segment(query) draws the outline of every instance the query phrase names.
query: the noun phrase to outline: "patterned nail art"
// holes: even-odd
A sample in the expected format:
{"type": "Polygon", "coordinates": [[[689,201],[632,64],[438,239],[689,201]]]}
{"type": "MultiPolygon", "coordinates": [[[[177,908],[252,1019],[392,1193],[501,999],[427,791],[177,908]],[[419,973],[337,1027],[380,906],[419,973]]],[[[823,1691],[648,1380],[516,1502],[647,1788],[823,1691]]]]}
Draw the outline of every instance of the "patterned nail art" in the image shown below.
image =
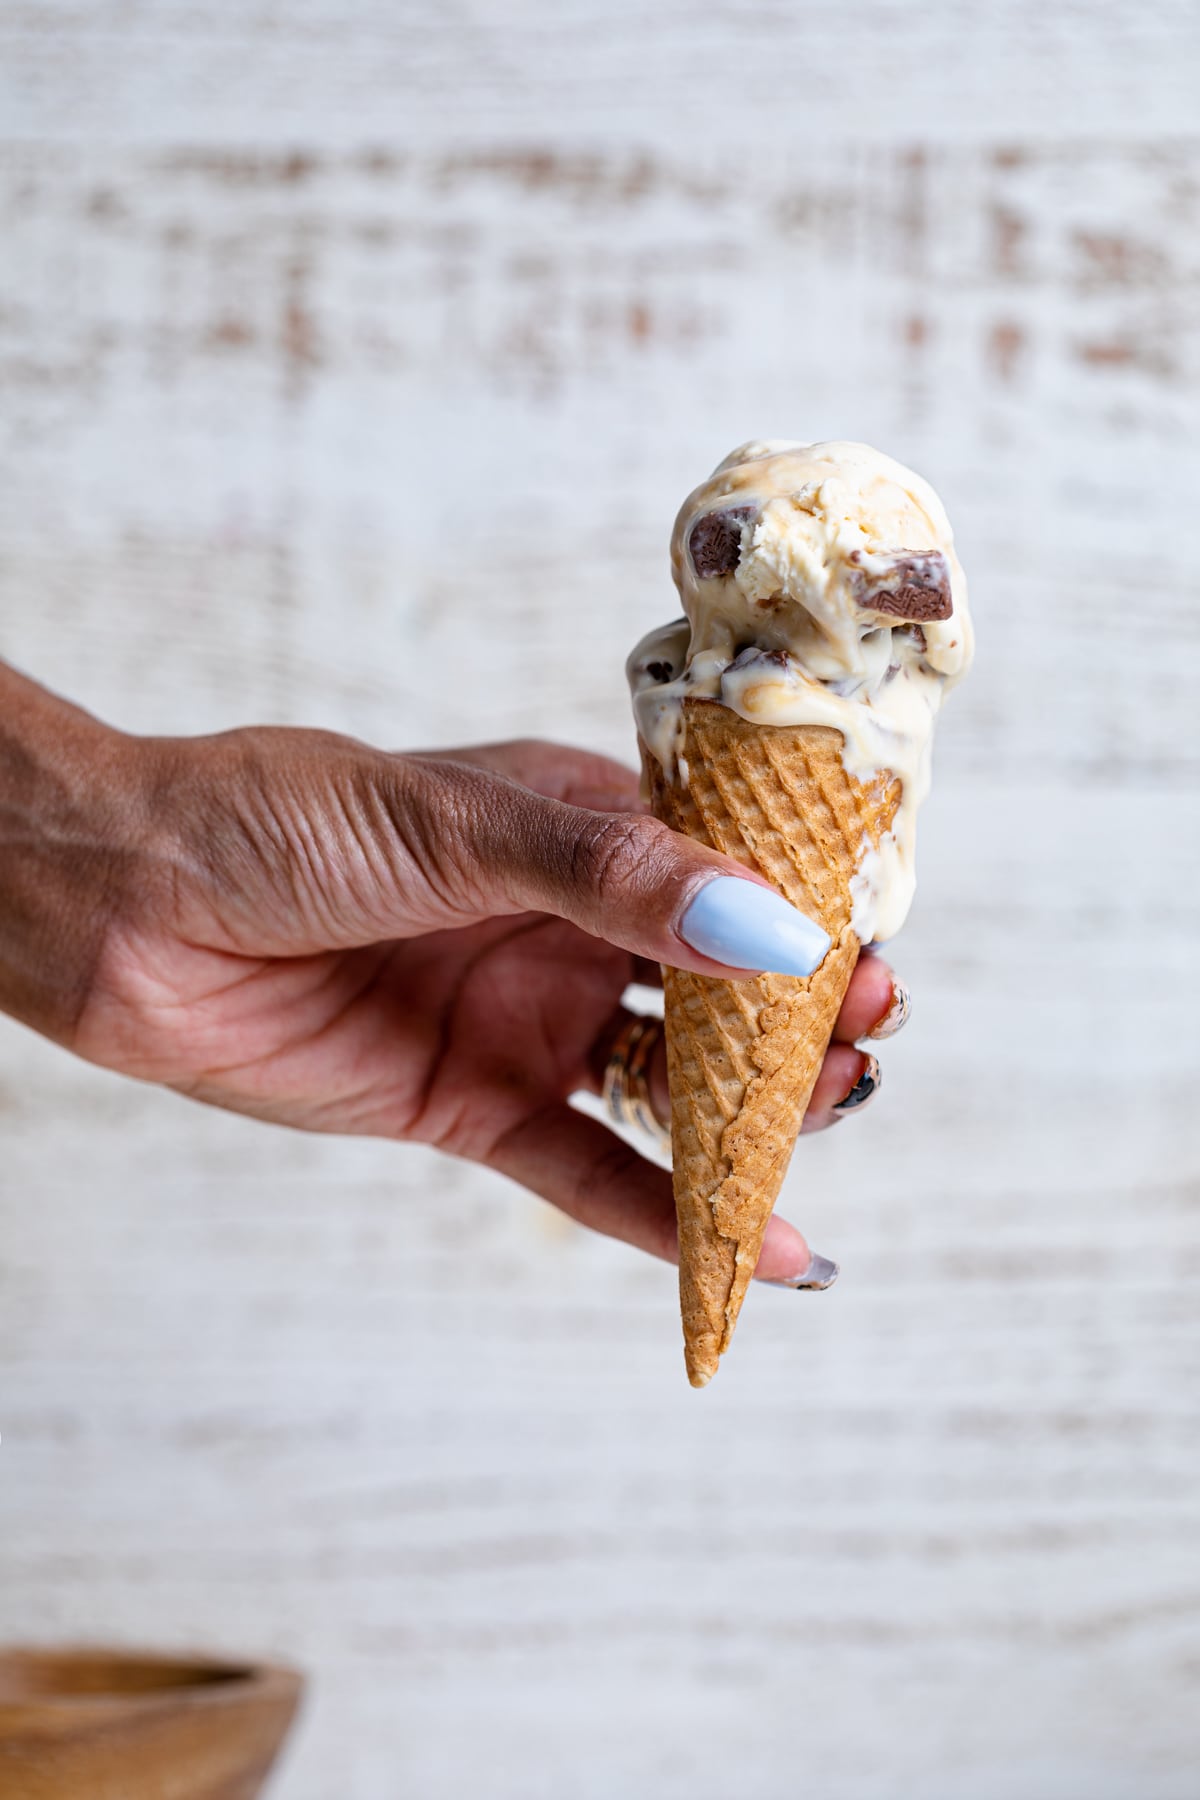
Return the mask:
{"type": "Polygon", "coordinates": [[[844,1114],[862,1107],[871,1099],[881,1084],[881,1075],[879,1063],[873,1055],[864,1052],[864,1068],[854,1085],[846,1096],[831,1109],[835,1114],[844,1114]]]}
{"type": "Polygon", "coordinates": [[[892,999],[887,1011],[865,1036],[876,1041],[887,1039],[896,1034],[907,1022],[911,1008],[911,996],[907,987],[898,977],[893,977],[893,988],[892,999]]]}

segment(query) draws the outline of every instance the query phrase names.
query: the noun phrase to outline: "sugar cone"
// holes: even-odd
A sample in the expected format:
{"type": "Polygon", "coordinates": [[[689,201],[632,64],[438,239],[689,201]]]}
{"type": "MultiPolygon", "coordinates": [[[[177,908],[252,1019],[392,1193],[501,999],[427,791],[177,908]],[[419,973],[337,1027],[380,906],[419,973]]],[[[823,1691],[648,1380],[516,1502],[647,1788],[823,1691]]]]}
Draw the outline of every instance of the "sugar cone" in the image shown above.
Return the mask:
{"type": "Polygon", "coordinates": [[[865,839],[874,847],[895,819],[901,782],[885,771],[868,786],[847,775],[841,762],[842,734],[829,727],[774,727],[749,723],[723,704],[694,698],[684,702],[678,780],[669,782],[654,756],[642,745],[656,815],[672,827],[756,869],[793,904],[823,925],[834,943],[819,969],[808,979],[769,974],[735,984],[672,969],[664,971],[666,1044],[671,1103],[674,1185],[679,1229],[681,1302],[688,1376],[694,1387],[707,1384],[728,1346],[860,946],[851,924],[852,884],[865,839]]]}

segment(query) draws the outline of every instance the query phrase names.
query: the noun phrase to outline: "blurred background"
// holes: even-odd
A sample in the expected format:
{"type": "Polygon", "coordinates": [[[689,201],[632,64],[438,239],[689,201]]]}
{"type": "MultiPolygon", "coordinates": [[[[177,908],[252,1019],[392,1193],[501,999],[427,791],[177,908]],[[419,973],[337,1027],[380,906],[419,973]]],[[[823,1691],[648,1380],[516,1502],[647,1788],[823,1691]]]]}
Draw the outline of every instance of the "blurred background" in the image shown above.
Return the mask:
{"type": "Polygon", "coordinates": [[[405,4],[400,0],[100,0],[88,7],[10,0],[0,19],[0,655],[130,730],[204,732],[254,720],[325,725],[399,748],[538,732],[633,756],[622,660],[637,635],[674,612],[665,548],[677,502],[731,446],[752,435],[865,438],[918,467],[944,495],[972,583],[980,656],[942,723],[912,920],[894,954],[916,997],[870,1115],[799,1149],[782,1205],[844,1270],[832,1295],[751,1294],[733,1356],[703,1396],[685,1386],[672,1271],[580,1232],[498,1179],[411,1148],[298,1137],[118,1081],[0,1021],[0,1637],[148,1643],[297,1659],[315,1681],[274,1800],[608,1800],[782,1800],[1191,1800],[1200,1779],[1200,1226],[1196,493],[1200,479],[1200,16],[1191,5],[843,5],[405,4]]]}

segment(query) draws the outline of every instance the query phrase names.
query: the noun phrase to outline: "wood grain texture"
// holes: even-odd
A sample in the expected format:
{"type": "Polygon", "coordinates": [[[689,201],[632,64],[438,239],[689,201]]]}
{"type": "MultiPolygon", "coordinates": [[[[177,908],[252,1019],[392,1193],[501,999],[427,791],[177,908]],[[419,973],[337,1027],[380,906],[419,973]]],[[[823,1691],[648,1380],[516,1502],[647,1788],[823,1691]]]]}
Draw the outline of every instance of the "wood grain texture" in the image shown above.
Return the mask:
{"type": "Polygon", "coordinates": [[[0,1637],[147,1640],[304,1663],[314,1697],[274,1791],[281,1800],[395,1800],[406,1794],[533,1800],[813,1795],[832,1800],[1191,1800],[1200,1752],[1199,1418],[1200,1144],[1195,1124],[1200,624],[1191,521],[1200,469],[1200,183],[1194,7],[982,8],[853,3],[824,15],[778,8],[477,7],[193,4],[8,5],[0,19],[0,653],[133,730],[213,730],[252,718],[321,724],[397,745],[540,731],[633,756],[621,662],[637,634],[673,611],[665,544],[677,500],[735,442],[762,433],[875,440],[934,479],[955,520],[981,630],[978,669],[947,711],[921,843],[919,899],[897,954],[917,1001],[869,1115],[799,1149],[783,1204],[844,1268],[832,1294],[751,1293],[731,1363],[703,1397],[682,1382],[672,1272],[576,1232],[504,1184],[415,1150],[294,1138],[93,1072],[10,1026],[0,1040],[0,1637]]]}

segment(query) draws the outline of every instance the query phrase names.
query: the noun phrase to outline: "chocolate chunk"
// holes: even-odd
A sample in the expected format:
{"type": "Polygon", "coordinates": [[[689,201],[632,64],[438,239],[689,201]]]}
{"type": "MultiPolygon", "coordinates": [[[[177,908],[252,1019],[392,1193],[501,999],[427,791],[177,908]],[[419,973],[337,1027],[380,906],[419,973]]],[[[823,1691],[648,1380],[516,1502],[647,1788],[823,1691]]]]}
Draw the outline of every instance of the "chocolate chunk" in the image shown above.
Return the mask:
{"type": "Polygon", "coordinates": [[[866,609],[889,616],[910,621],[944,620],[952,615],[953,605],[949,567],[942,552],[917,552],[899,551],[887,575],[869,584],[863,579],[859,588],[860,602],[866,609]]]}
{"type": "Polygon", "coordinates": [[[735,571],[739,559],[743,524],[755,516],[756,509],[750,505],[704,515],[693,527],[689,537],[689,550],[696,573],[702,578],[727,575],[735,571]]]}
{"type": "Polygon", "coordinates": [[[652,680],[658,683],[665,683],[673,680],[674,672],[672,665],[664,661],[657,660],[649,662],[646,666],[646,672],[652,680]]]}
{"type": "Polygon", "coordinates": [[[875,611],[910,621],[930,621],[947,619],[952,613],[952,600],[948,592],[930,589],[910,583],[895,590],[885,590],[871,597],[870,604],[875,611]]]}

